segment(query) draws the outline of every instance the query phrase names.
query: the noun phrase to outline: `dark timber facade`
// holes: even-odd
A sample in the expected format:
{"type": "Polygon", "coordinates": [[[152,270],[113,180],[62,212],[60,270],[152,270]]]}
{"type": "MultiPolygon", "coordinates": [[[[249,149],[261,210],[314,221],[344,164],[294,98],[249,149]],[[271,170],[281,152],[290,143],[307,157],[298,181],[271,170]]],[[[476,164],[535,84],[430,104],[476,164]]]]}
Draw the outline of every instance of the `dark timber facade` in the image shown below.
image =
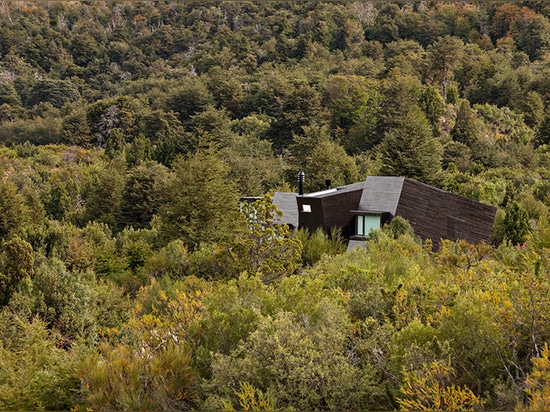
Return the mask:
{"type": "Polygon", "coordinates": [[[311,231],[320,227],[327,231],[335,227],[341,228],[343,236],[350,240],[350,248],[360,245],[366,240],[371,229],[376,229],[389,222],[396,216],[400,216],[408,220],[419,238],[432,240],[434,249],[438,249],[441,239],[457,240],[462,239],[472,243],[488,242],[497,208],[406,178],[373,176],[362,182],[314,193],[300,195],[288,193],[276,193],[273,200],[283,212],[283,223],[288,215],[293,227],[304,227],[311,231]]]}

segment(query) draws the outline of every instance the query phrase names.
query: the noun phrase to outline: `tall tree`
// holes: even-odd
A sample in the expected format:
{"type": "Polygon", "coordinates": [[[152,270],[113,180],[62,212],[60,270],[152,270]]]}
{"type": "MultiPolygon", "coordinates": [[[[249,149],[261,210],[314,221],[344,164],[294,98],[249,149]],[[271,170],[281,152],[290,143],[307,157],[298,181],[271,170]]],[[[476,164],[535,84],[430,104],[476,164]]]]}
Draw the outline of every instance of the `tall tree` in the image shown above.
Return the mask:
{"type": "Polygon", "coordinates": [[[0,240],[7,239],[10,235],[14,234],[29,220],[28,211],[24,204],[24,200],[22,196],[18,194],[15,185],[8,181],[4,181],[0,180],[0,240]]]}
{"type": "Polygon", "coordinates": [[[437,125],[440,118],[445,112],[445,105],[443,99],[438,91],[432,86],[427,86],[422,93],[420,97],[420,106],[424,112],[427,118],[435,132],[438,130],[437,125]]]}
{"type": "Polygon", "coordinates": [[[389,130],[386,134],[382,143],[381,152],[383,163],[380,172],[390,175],[407,177],[431,184],[437,183],[437,177],[441,168],[442,147],[439,141],[433,137],[433,133],[429,123],[423,113],[418,106],[412,106],[399,120],[399,124],[389,130]]]}
{"type": "Polygon", "coordinates": [[[234,263],[234,267],[236,276],[245,271],[253,275],[260,273],[265,284],[270,283],[285,276],[292,275],[296,269],[302,250],[301,242],[296,238],[291,236],[291,232],[288,226],[279,224],[277,220],[281,218],[282,214],[272,202],[270,196],[251,203],[245,203],[241,205],[241,212],[245,220],[243,230],[239,232],[234,240],[229,244],[228,255],[234,263]]]}
{"type": "Polygon", "coordinates": [[[476,114],[472,109],[468,100],[462,100],[460,104],[454,128],[451,131],[451,137],[456,141],[471,147],[478,139],[480,131],[480,126],[476,114]]]}
{"type": "Polygon", "coordinates": [[[356,182],[359,177],[358,170],[353,157],[349,156],[341,146],[334,142],[329,134],[326,126],[321,127],[313,125],[308,127],[304,127],[302,135],[294,135],[294,142],[289,148],[290,153],[289,160],[288,180],[294,184],[297,175],[300,170],[304,170],[307,176],[305,188],[308,191],[315,191],[324,189],[326,186],[326,181],[330,180],[332,186],[337,186],[356,182]]]}
{"type": "Polygon", "coordinates": [[[504,226],[505,238],[513,245],[523,244],[531,231],[531,227],[526,210],[516,202],[512,202],[507,208],[504,220],[504,226]]]}
{"type": "Polygon", "coordinates": [[[121,196],[120,208],[117,214],[117,220],[116,229],[121,230],[128,225],[135,229],[148,228],[153,215],[158,213],[163,204],[168,200],[166,189],[170,184],[171,176],[169,170],[164,166],[156,162],[152,161],[137,166],[129,171],[126,180],[121,196]]]}
{"type": "Polygon", "coordinates": [[[197,248],[200,244],[218,240],[230,234],[231,227],[238,215],[238,195],[234,181],[228,178],[229,171],[227,166],[213,149],[201,148],[193,155],[186,158],[181,157],[175,161],[173,166],[175,177],[167,189],[166,194],[170,201],[164,204],[159,213],[162,236],[167,242],[181,237],[191,250],[197,248]]]}
{"type": "Polygon", "coordinates": [[[454,76],[454,72],[460,63],[464,53],[464,42],[458,38],[450,36],[444,36],[436,41],[435,43],[427,48],[428,58],[430,65],[428,73],[433,80],[434,83],[443,86],[443,95],[447,94],[447,88],[454,76]]]}

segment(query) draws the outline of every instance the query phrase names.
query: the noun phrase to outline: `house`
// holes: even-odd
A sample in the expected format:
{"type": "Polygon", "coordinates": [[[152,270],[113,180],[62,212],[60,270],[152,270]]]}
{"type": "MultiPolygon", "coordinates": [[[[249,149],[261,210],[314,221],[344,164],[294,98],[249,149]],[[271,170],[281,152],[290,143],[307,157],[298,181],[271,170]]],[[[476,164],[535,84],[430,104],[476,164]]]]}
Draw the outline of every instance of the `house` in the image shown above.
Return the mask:
{"type": "Polygon", "coordinates": [[[326,232],[335,227],[341,228],[343,237],[349,240],[349,249],[362,245],[367,238],[370,230],[379,228],[397,216],[407,219],[418,236],[423,239],[432,239],[434,251],[439,248],[441,239],[457,240],[462,239],[472,243],[488,242],[491,233],[496,212],[496,208],[411,179],[401,177],[369,176],[365,181],[309,194],[289,193],[278,192],[274,194],[273,201],[283,213],[281,223],[285,223],[294,228],[306,228],[312,232],[321,226],[326,232]]]}

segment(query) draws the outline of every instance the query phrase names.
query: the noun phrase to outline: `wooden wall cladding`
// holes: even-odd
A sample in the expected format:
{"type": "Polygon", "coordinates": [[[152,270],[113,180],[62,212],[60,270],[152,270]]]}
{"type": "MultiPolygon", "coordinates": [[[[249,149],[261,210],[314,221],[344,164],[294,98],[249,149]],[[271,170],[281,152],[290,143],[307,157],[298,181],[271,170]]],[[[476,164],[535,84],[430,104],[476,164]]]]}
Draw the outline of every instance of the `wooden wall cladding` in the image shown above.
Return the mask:
{"type": "Polygon", "coordinates": [[[438,249],[441,238],[455,240],[462,239],[472,243],[488,242],[490,236],[496,211],[495,207],[471,200],[433,187],[422,183],[406,179],[404,184],[396,214],[405,218],[411,223],[417,235],[424,239],[429,238],[433,240],[434,249],[438,249]]]}

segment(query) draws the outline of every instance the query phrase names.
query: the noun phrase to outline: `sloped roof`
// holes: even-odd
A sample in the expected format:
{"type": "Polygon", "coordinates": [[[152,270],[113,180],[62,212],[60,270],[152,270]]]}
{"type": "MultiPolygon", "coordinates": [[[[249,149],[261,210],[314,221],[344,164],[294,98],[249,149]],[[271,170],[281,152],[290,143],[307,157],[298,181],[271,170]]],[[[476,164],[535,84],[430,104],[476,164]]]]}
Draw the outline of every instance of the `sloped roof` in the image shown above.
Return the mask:
{"type": "Polygon", "coordinates": [[[346,192],[358,190],[363,190],[365,182],[361,180],[361,182],[354,183],[325,190],[317,192],[307,193],[302,196],[304,197],[309,197],[322,198],[337,195],[346,192]]]}
{"type": "Polygon", "coordinates": [[[359,205],[359,210],[371,212],[389,212],[395,216],[405,178],[401,177],[377,176],[368,176],[364,182],[363,191],[359,205]]]}
{"type": "Polygon", "coordinates": [[[276,223],[286,224],[294,228],[298,228],[299,224],[299,215],[297,205],[296,197],[299,196],[295,193],[289,192],[275,192],[272,201],[284,215],[276,223]]]}

